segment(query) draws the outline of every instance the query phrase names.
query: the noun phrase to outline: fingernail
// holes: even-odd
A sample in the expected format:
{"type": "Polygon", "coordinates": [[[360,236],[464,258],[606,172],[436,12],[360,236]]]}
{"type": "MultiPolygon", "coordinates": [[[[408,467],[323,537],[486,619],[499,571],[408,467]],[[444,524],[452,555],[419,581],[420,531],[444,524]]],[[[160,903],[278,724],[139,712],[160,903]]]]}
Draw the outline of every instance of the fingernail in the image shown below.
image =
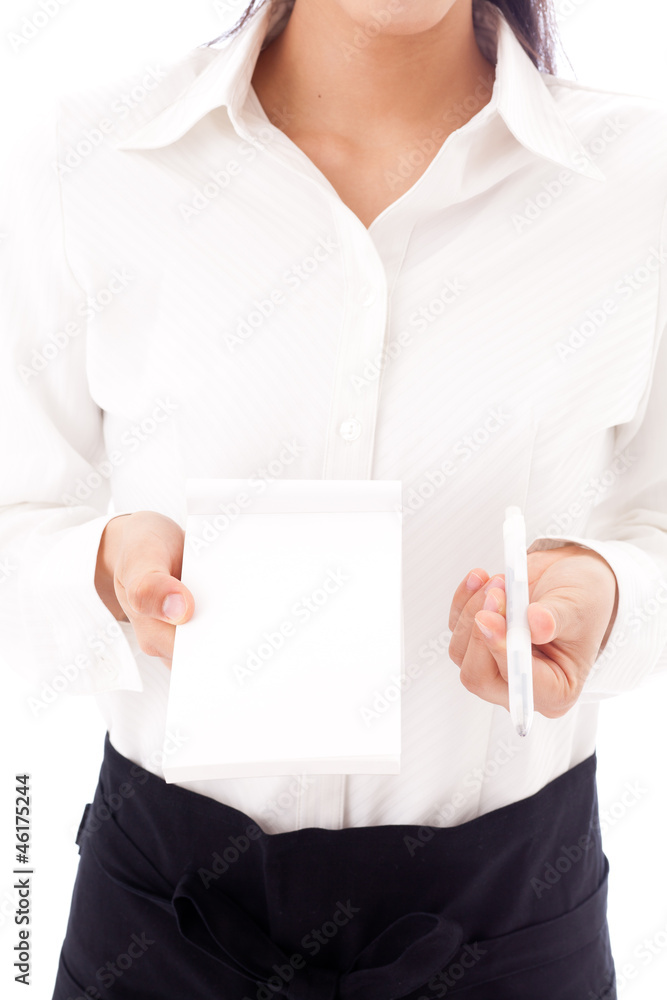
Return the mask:
{"type": "Polygon", "coordinates": [[[474,618],[475,623],[482,633],[486,638],[492,638],[493,634],[492,630],[487,627],[480,622],[477,618],[474,618]]]}
{"type": "Polygon", "coordinates": [[[466,588],[472,591],[477,591],[482,585],[483,581],[476,572],[471,572],[466,581],[466,588]]]}
{"type": "Polygon", "coordinates": [[[491,611],[495,612],[499,610],[500,604],[497,597],[489,592],[485,599],[483,606],[483,610],[491,611]]]}
{"type": "Polygon", "coordinates": [[[504,589],[504,582],[503,578],[498,576],[493,576],[487,583],[485,587],[485,591],[489,590],[493,587],[504,589]]]}
{"type": "Polygon", "coordinates": [[[180,593],[172,593],[167,596],[164,601],[162,607],[162,615],[172,621],[178,621],[184,614],[186,610],[186,603],[183,597],[180,593]]]}

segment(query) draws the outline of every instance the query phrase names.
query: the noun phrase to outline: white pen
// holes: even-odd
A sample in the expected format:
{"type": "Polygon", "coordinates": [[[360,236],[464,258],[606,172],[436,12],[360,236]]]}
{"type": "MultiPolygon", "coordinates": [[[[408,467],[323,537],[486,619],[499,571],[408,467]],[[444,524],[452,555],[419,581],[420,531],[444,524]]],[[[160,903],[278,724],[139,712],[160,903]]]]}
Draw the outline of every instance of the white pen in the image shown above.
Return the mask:
{"type": "Polygon", "coordinates": [[[508,672],[509,708],[513,725],[520,736],[527,736],[531,726],[534,708],[533,701],[532,646],[527,616],[529,600],[525,522],[519,506],[507,506],[503,528],[505,564],[506,618],[507,622],[506,643],[508,672]]]}

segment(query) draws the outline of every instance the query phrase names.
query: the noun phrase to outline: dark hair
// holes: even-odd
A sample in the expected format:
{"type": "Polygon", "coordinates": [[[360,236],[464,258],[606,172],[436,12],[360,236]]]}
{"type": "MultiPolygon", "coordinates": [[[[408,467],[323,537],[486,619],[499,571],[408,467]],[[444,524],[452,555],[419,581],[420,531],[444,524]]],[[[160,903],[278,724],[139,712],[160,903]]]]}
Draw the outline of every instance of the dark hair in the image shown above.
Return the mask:
{"type": "MultiPolygon", "coordinates": [[[[555,73],[556,28],[552,4],[552,0],[490,0],[503,14],[530,58],[539,69],[549,73],[555,73]]],[[[221,35],[207,43],[204,47],[212,45],[237,33],[246,22],[268,0],[250,0],[249,4],[235,24],[221,35]]]]}
{"type": "Polygon", "coordinates": [[[556,71],[556,25],[551,0],[491,0],[502,12],[524,49],[538,68],[553,75],[556,71]]]}

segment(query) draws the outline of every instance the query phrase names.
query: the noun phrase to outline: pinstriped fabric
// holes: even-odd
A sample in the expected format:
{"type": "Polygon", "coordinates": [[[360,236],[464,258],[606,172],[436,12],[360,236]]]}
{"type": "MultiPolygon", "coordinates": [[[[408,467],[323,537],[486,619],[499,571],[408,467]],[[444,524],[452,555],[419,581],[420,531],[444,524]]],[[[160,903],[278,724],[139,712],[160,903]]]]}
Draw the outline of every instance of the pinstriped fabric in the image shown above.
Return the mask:
{"type": "Polygon", "coordinates": [[[282,26],[290,5],[267,5],[225,46],[192,52],[165,72],[155,68],[129,84],[67,99],[60,109],[56,132],[40,133],[4,182],[2,336],[3,468],[11,470],[0,489],[0,547],[14,567],[1,584],[2,653],[34,680],[35,705],[58,676],[61,691],[94,696],[118,751],[160,775],[169,674],[161,662],[142,653],[129,625],[115,623],[93,588],[94,565],[101,532],[112,514],[152,508],[185,523],[185,477],[400,478],[403,483],[405,676],[358,707],[371,725],[402,698],[403,766],[399,776],[295,777],[192,782],[186,786],[240,808],[270,831],[395,823],[456,824],[533,793],[593,752],[599,700],[631,689],[667,663],[667,392],[665,199],[667,195],[667,114],[653,100],[606,92],[537,73],[495,6],[476,4],[478,42],[497,67],[492,101],[449,136],[425,171],[365,229],[313,163],[269,120],[249,83],[261,43],[282,26]],[[576,708],[558,721],[537,716],[528,742],[515,739],[507,712],[466,692],[448,655],[448,611],[454,589],[473,565],[501,572],[503,507],[515,502],[524,507],[532,550],[572,539],[601,553],[616,573],[621,597],[614,630],[576,708]],[[113,110],[116,95],[134,83],[144,95],[132,110],[113,110]],[[104,141],[89,141],[110,120],[104,141]]]}

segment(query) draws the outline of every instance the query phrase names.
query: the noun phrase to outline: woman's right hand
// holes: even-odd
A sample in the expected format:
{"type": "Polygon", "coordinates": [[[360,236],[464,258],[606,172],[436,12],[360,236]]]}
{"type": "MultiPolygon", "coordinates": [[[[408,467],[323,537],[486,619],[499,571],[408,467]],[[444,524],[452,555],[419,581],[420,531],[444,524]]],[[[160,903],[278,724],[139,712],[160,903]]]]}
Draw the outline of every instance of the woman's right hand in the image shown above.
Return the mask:
{"type": "Polygon", "coordinates": [[[180,582],[185,532],[176,522],[164,515],[149,510],[134,513],[119,515],[108,522],[100,540],[95,576],[95,586],[100,597],[117,620],[131,622],[140,647],[147,655],[161,657],[166,666],[171,667],[176,624],[184,623],[190,619],[194,610],[193,594],[180,582]]]}

